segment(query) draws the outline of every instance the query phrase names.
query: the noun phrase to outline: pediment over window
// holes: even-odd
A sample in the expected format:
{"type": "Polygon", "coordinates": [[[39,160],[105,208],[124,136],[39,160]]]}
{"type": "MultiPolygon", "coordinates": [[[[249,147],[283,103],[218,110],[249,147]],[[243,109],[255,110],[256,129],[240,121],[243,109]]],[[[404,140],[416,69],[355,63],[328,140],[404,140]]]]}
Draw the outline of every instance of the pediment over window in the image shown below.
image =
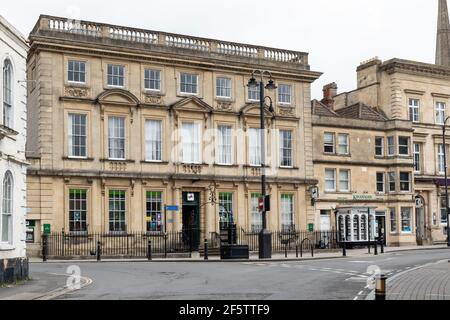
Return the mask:
{"type": "MultiPolygon", "coordinates": [[[[260,106],[256,104],[248,104],[246,105],[240,109],[239,113],[240,115],[249,116],[260,117],[261,112],[260,111],[260,106]]],[[[274,116],[274,114],[269,111],[267,107],[265,109],[265,117],[268,118],[273,118],[274,116]]]]}
{"type": "Polygon", "coordinates": [[[176,111],[189,111],[194,112],[211,113],[215,110],[211,106],[202,100],[197,97],[193,96],[192,97],[188,97],[181,100],[175,103],[170,106],[170,109],[176,111]]]}
{"type": "Polygon", "coordinates": [[[137,106],[141,103],[138,98],[130,92],[122,89],[107,89],[98,96],[96,100],[98,104],[113,104],[120,105],[137,106]]]}

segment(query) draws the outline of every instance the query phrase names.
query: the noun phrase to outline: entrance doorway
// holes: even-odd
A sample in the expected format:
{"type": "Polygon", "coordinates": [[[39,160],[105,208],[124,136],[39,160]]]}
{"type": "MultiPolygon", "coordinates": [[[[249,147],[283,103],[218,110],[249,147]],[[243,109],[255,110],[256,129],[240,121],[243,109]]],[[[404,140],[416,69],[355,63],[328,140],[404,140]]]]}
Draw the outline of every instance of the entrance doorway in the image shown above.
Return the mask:
{"type": "Polygon", "coordinates": [[[425,211],[424,200],[422,197],[418,196],[415,200],[416,204],[416,210],[415,208],[416,216],[416,235],[417,245],[421,246],[424,245],[425,235],[425,211]]]}
{"type": "Polygon", "coordinates": [[[200,193],[194,192],[183,192],[182,197],[183,202],[182,209],[182,229],[183,241],[187,246],[188,244],[193,251],[198,251],[200,244],[200,193]]]}
{"type": "Polygon", "coordinates": [[[376,217],[375,236],[377,240],[381,235],[383,239],[383,245],[386,245],[387,241],[386,240],[386,221],[385,212],[376,212],[376,217]]]}

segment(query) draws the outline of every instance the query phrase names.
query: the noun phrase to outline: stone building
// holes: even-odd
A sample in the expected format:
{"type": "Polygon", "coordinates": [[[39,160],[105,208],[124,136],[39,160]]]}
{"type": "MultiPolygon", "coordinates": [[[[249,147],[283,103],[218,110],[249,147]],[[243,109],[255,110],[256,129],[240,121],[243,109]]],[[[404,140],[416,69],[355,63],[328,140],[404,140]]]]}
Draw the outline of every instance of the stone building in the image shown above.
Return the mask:
{"type": "Polygon", "coordinates": [[[24,37],[0,15],[0,63],[2,70],[0,78],[0,98],[1,102],[0,113],[0,239],[0,284],[22,279],[28,277],[28,262],[26,258],[26,227],[25,223],[26,207],[26,169],[27,165],[25,157],[26,129],[26,59],[28,47],[24,37]]]}
{"type": "Polygon", "coordinates": [[[28,122],[27,156],[31,164],[28,173],[28,217],[40,232],[44,224],[51,224],[51,230],[83,234],[88,232],[179,231],[190,226],[201,229],[201,238],[219,232],[220,223],[232,220],[242,229],[258,231],[261,227],[261,216],[258,211],[258,196],[260,189],[259,97],[258,91],[246,87],[254,69],[269,70],[279,89],[268,93],[273,102],[274,112],[266,111],[268,145],[268,187],[273,199],[267,223],[272,231],[287,228],[305,229],[316,220],[314,208],[311,204],[310,188],[315,185],[312,156],[310,84],[321,75],[310,70],[307,53],[276,49],[111,25],[46,16],[41,16],[30,36],[30,51],[28,57],[28,77],[36,83],[29,87],[29,118],[40,120],[28,122]],[[179,205],[181,211],[164,213],[164,205],[179,205]]]}

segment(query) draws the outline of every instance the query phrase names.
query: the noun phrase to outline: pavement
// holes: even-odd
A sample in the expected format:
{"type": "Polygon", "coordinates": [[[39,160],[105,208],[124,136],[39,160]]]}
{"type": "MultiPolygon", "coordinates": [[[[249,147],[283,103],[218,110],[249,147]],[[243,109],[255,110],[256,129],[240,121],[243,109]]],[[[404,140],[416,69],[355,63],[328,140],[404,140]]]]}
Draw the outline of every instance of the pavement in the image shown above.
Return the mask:
{"type": "Polygon", "coordinates": [[[33,299],[78,300],[103,300],[126,299],[149,300],[338,300],[373,300],[373,276],[380,272],[388,275],[388,299],[430,299],[434,300],[443,299],[450,300],[448,291],[450,282],[450,250],[442,245],[428,248],[386,248],[385,254],[374,255],[368,254],[367,249],[347,251],[348,257],[342,257],[342,252],[317,253],[316,258],[292,259],[284,259],[284,255],[274,255],[276,259],[263,261],[254,259],[225,264],[214,258],[205,263],[198,257],[177,262],[136,260],[141,263],[129,260],[96,262],[92,261],[55,261],[44,263],[30,263],[30,269],[32,280],[22,285],[0,290],[0,299],[29,300],[33,299]],[[67,282],[74,268],[80,270],[81,288],[69,288],[67,282]]]}

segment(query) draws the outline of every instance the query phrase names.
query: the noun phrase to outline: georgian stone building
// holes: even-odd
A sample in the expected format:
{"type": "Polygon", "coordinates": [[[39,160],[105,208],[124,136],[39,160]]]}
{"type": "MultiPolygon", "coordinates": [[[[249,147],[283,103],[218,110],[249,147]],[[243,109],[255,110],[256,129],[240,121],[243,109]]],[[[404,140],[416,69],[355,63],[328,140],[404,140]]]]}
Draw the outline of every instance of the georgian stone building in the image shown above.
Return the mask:
{"type": "Polygon", "coordinates": [[[274,112],[266,111],[268,171],[268,187],[273,200],[267,222],[271,230],[294,227],[304,229],[315,220],[314,208],[311,204],[310,188],[315,185],[312,156],[310,84],[321,75],[310,70],[307,53],[289,51],[83,21],[72,21],[62,18],[41,16],[30,36],[30,51],[28,57],[28,77],[35,84],[29,87],[29,116],[27,154],[31,166],[28,172],[28,217],[41,231],[43,224],[50,224],[52,231],[64,231],[73,233],[181,230],[192,225],[201,229],[202,238],[219,231],[220,222],[233,220],[244,230],[257,230],[262,227],[257,201],[260,188],[259,96],[257,90],[250,89],[247,84],[254,69],[270,70],[278,88],[275,92],[266,91],[273,101],[274,112]],[[180,212],[163,212],[164,205],[179,205],[180,212]]]}
{"type": "Polygon", "coordinates": [[[24,37],[13,26],[0,16],[0,63],[2,70],[0,78],[0,99],[1,103],[0,108],[0,284],[28,277],[28,262],[26,258],[26,227],[25,223],[26,207],[26,169],[27,165],[25,157],[26,129],[26,57],[28,47],[24,37]]]}

